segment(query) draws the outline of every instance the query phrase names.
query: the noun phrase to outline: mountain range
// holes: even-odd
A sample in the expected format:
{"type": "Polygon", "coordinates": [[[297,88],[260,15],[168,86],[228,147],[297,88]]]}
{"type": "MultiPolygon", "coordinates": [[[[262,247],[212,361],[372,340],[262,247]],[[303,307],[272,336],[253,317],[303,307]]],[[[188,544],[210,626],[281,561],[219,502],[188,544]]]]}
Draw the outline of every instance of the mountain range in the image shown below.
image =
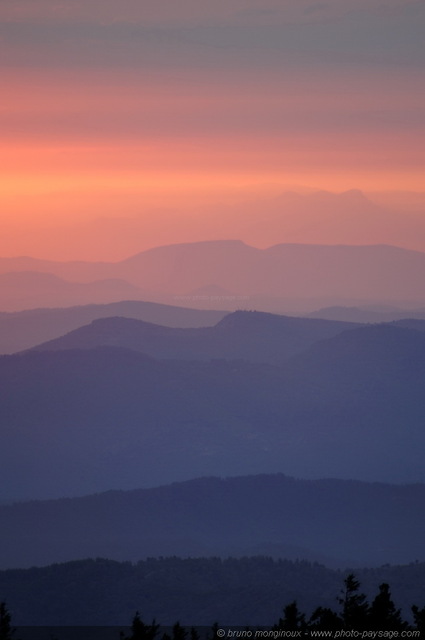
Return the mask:
{"type": "Polygon", "coordinates": [[[425,444],[424,424],[425,334],[422,321],[404,326],[397,323],[344,328],[344,324],[316,320],[275,318],[261,313],[239,312],[223,318],[213,329],[188,330],[191,337],[198,331],[209,339],[184,343],[199,360],[181,359],[182,342],[171,339],[187,330],[168,329],[117,319],[99,321],[69,337],[89,336],[89,343],[75,341],[71,349],[33,351],[0,357],[0,412],[3,461],[0,471],[1,500],[73,496],[111,489],[128,489],[211,475],[239,475],[277,471],[303,478],[335,477],[400,483],[425,481],[422,454],[425,444]],[[161,359],[137,351],[155,335],[169,334],[165,342],[150,343],[161,359]],[[280,332],[287,326],[295,337],[298,353],[291,355],[280,332]],[[121,346],[118,328],[130,323],[139,329],[121,346]],[[96,337],[96,329],[112,326],[116,346],[110,346],[110,331],[96,337]],[[211,359],[211,354],[220,336],[222,350],[211,359]]]}
{"type": "MultiPolygon", "coordinates": [[[[425,254],[387,246],[348,246],[277,245],[261,251],[234,240],[159,247],[116,263],[58,263],[28,259],[0,259],[0,291],[5,308],[45,305],[63,306],[0,313],[1,347],[11,354],[0,356],[0,435],[2,458],[0,469],[0,568],[23,568],[72,561],[57,572],[57,564],[45,569],[71,598],[74,570],[81,566],[90,585],[101,568],[122,571],[113,561],[135,561],[141,568],[152,556],[197,557],[234,558],[234,564],[258,555],[258,563],[286,558],[305,568],[305,560],[339,568],[414,563],[425,559],[424,489],[425,337],[424,290],[425,254]],[[303,308],[309,318],[243,310],[226,313],[225,308],[251,305],[256,308],[303,308]],[[111,559],[95,563],[79,559],[92,556],[111,559]],[[72,306],[86,300],[110,303],[72,306]],[[340,305],[316,310],[322,304],[340,305]],[[394,321],[369,323],[391,317],[394,321]]],[[[30,625],[38,616],[24,605],[25,584],[49,583],[41,568],[15,575],[0,572],[0,583],[17,601],[30,625]]],[[[173,606],[156,595],[147,608],[155,613],[154,601],[172,616],[173,606]]],[[[194,595],[185,582],[179,607],[194,595]]],[[[100,618],[82,614],[83,625],[100,618]]],[[[119,604],[115,621],[127,609],[119,604]]],[[[44,587],[35,587],[44,603],[44,587]]],[[[59,605],[60,616],[51,620],[67,620],[59,605]]],[[[233,606],[244,612],[239,599],[233,606]]]]}
{"type": "Polygon", "coordinates": [[[305,318],[295,318],[259,312],[246,312],[240,311],[225,316],[215,326],[192,328],[171,328],[133,319],[118,317],[111,317],[94,320],[90,325],[81,327],[61,337],[34,347],[36,351],[48,351],[70,349],[90,349],[102,346],[114,346],[135,350],[157,358],[167,359],[171,358],[184,360],[241,359],[253,362],[266,362],[277,364],[306,349],[317,341],[332,337],[342,332],[360,326],[354,323],[305,318]]]}
{"type": "Polygon", "coordinates": [[[320,562],[331,567],[379,566],[387,563],[396,565],[425,560],[425,484],[401,486],[338,480],[297,480],[279,474],[226,478],[204,478],[147,489],[128,491],[113,491],[79,498],[28,502],[0,507],[0,569],[38,566],[90,557],[137,561],[151,557],[230,557],[263,556],[320,562]]]}
{"type": "Polygon", "coordinates": [[[182,306],[231,309],[243,308],[270,311],[311,311],[324,306],[386,303],[406,307],[423,306],[425,298],[425,253],[383,245],[367,245],[363,246],[280,244],[264,249],[258,249],[235,240],[170,245],[148,250],[116,263],[58,262],[21,258],[1,258],[0,263],[0,289],[2,309],[10,311],[39,306],[69,306],[96,301],[102,303],[132,298],[143,299],[182,306]],[[206,292],[211,287],[225,292],[216,296],[206,292]],[[65,281],[54,280],[52,275],[65,281]]]}
{"type": "Polygon", "coordinates": [[[96,319],[114,316],[139,319],[165,326],[178,327],[193,327],[215,325],[227,312],[216,310],[200,310],[142,301],[132,300],[106,304],[89,305],[61,308],[43,308],[26,310],[18,312],[0,312],[0,353],[6,354],[21,351],[37,345],[43,342],[57,338],[96,319]]]}
{"type": "MultiPolygon", "coordinates": [[[[167,327],[183,328],[212,327],[229,312],[216,309],[197,309],[136,300],[104,304],[93,304],[59,308],[42,308],[30,309],[17,312],[0,312],[0,354],[10,354],[37,346],[60,337],[97,319],[117,317],[124,318],[132,318],[167,327]]],[[[373,305],[362,307],[333,307],[325,308],[306,314],[305,318],[315,318],[355,324],[391,322],[409,319],[425,320],[425,310],[420,308],[405,310],[394,307],[373,305]]],[[[211,287],[208,300],[212,302],[211,287]]]]}
{"type": "Polygon", "coordinates": [[[126,214],[121,209],[121,202],[116,204],[119,214],[113,208],[95,218],[83,221],[75,220],[65,226],[57,220],[55,226],[40,228],[40,222],[32,226],[29,221],[25,229],[17,225],[6,226],[2,245],[0,237],[0,253],[7,256],[11,245],[17,247],[17,255],[47,255],[56,260],[72,259],[89,260],[118,260],[156,246],[176,243],[237,238],[248,244],[263,248],[276,243],[342,244],[349,245],[386,243],[425,252],[424,216],[425,206],[424,193],[390,191],[378,193],[366,193],[354,188],[340,193],[288,187],[283,191],[277,190],[269,197],[247,192],[229,200],[214,201],[210,196],[207,203],[197,203],[196,208],[184,208],[148,207],[126,214]]]}

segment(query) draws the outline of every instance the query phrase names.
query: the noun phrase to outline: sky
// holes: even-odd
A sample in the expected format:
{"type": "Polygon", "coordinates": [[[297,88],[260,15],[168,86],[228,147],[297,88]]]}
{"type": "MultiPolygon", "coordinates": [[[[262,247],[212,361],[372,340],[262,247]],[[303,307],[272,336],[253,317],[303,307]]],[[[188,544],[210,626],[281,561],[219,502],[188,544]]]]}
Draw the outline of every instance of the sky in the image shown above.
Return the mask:
{"type": "MultiPolygon", "coordinates": [[[[206,207],[221,207],[274,197],[286,190],[320,189],[336,192],[357,188],[367,192],[424,192],[425,134],[425,0],[411,0],[191,0],[2,0],[0,7],[0,76],[2,91],[0,106],[0,255],[26,254],[41,257],[123,258],[130,245],[97,246],[89,232],[82,241],[83,227],[101,219],[139,220],[149,227],[149,245],[162,240],[164,226],[174,228],[184,215],[201,216],[206,207]],[[81,229],[64,239],[57,229],[81,229]]],[[[175,239],[185,239],[180,230],[175,239]]]]}

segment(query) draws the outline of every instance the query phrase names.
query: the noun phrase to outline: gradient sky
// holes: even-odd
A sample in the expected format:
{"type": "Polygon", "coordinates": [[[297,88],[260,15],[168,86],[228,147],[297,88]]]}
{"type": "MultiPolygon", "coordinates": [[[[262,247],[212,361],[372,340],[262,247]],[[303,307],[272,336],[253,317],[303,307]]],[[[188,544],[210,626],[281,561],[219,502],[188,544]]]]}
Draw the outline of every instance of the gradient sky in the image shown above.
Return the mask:
{"type": "Polygon", "coordinates": [[[7,256],[23,250],[18,238],[37,229],[44,233],[46,254],[54,241],[52,227],[104,216],[151,216],[155,207],[165,207],[176,213],[253,194],[266,197],[294,184],[333,191],[351,189],[424,191],[425,150],[425,44],[425,1],[417,0],[203,0],[2,0],[0,7],[0,62],[1,84],[0,213],[3,231],[0,252],[7,256]]]}

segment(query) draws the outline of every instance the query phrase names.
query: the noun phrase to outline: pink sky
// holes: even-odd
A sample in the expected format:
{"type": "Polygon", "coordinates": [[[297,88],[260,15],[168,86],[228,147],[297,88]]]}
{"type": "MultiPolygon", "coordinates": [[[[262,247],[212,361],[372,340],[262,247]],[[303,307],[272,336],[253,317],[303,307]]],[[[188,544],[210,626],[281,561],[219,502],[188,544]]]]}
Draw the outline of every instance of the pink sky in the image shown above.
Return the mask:
{"type": "Polygon", "coordinates": [[[154,209],[167,207],[176,220],[189,210],[201,212],[209,202],[226,207],[234,200],[271,197],[293,184],[337,192],[349,189],[422,191],[424,182],[424,51],[421,25],[425,19],[424,4],[405,0],[342,0],[330,2],[255,0],[156,2],[77,0],[4,0],[0,7],[1,84],[8,89],[1,103],[0,204],[3,239],[0,243],[1,255],[30,251],[28,232],[46,242],[34,242],[34,253],[67,252],[65,246],[54,248],[52,228],[85,223],[101,216],[137,217],[155,228],[154,209]]]}

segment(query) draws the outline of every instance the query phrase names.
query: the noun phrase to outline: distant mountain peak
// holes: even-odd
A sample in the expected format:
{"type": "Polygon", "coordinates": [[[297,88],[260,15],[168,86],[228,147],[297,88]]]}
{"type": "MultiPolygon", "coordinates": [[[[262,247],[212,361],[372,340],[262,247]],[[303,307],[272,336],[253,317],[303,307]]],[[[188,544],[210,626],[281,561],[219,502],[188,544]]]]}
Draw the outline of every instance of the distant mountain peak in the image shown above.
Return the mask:
{"type": "Polygon", "coordinates": [[[185,251],[189,249],[223,248],[228,249],[248,249],[254,251],[258,249],[238,239],[225,239],[221,240],[207,240],[191,242],[173,243],[159,246],[151,248],[133,255],[120,262],[125,263],[138,259],[141,256],[156,253],[175,251],[185,251]]]}
{"type": "Polygon", "coordinates": [[[285,321],[286,317],[275,314],[253,310],[238,310],[225,316],[218,322],[216,326],[228,328],[242,327],[263,326],[267,323],[268,326],[270,323],[277,324],[281,324],[285,321]]]}
{"type": "Polygon", "coordinates": [[[340,194],[337,194],[339,197],[360,198],[363,200],[367,200],[367,199],[364,193],[359,189],[354,188],[338,193],[340,194]]]}
{"type": "Polygon", "coordinates": [[[378,210],[381,208],[374,203],[359,189],[350,189],[340,193],[336,196],[341,203],[345,206],[358,206],[360,211],[378,210]]]}

